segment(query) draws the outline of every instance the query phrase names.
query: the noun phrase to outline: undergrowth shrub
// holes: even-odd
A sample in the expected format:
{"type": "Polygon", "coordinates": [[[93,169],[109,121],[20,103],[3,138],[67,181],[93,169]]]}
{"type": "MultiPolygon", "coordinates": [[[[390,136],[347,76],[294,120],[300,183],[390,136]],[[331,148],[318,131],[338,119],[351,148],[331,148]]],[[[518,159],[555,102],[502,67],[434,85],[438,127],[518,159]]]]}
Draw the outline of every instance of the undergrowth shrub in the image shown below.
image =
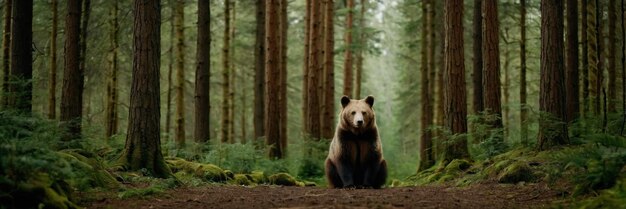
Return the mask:
{"type": "Polygon", "coordinates": [[[104,168],[101,160],[94,154],[82,149],[64,150],[59,149],[66,147],[67,143],[61,139],[62,134],[58,123],[34,116],[23,115],[9,111],[0,111],[0,189],[0,206],[15,207],[40,207],[27,204],[42,204],[48,207],[72,208],[76,207],[71,201],[72,193],[75,189],[84,190],[96,187],[115,186],[117,182],[104,168]],[[25,196],[30,201],[22,201],[25,196]]]}
{"type": "Polygon", "coordinates": [[[490,114],[483,112],[476,115],[472,115],[468,116],[469,123],[472,124],[472,130],[470,134],[472,140],[470,147],[475,150],[473,151],[475,159],[485,159],[506,152],[509,147],[505,142],[504,133],[504,127],[497,128],[493,128],[493,124],[499,121],[501,122],[502,118],[496,114],[490,114]]]}

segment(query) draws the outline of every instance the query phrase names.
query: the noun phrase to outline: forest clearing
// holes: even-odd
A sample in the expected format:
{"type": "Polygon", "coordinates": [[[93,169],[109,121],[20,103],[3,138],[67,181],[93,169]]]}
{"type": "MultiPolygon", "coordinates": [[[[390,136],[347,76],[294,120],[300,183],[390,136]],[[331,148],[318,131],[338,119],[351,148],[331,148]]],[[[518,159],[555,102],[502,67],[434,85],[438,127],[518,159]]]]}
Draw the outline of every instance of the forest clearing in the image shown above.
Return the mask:
{"type": "Polygon", "coordinates": [[[537,208],[549,206],[557,198],[558,194],[539,185],[523,186],[491,184],[482,184],[463,188],[440,186],[406,187],[376,190],[344,190],[304,187],[287,187],[261,186],[252,188],[237,186],[221,186],[175,189],[157,197],[145,198],[140,197],[122,200],[114,198],[100,197],[87,204],[87,208],[178,208],[182,209],[191,208],[230,208],[234,209],[261,208],[304,208],[308,209],[327,208],[344,208],[348,209],[367,208],[381,208],[385,209],[398,208],[537,208]]]}
{"type": "Polygon", "coordinates": [[[177,0],[0,0],[1,21],[0,94],[0,208],[434,208],[626,208],[626,0],[177,0]]]}

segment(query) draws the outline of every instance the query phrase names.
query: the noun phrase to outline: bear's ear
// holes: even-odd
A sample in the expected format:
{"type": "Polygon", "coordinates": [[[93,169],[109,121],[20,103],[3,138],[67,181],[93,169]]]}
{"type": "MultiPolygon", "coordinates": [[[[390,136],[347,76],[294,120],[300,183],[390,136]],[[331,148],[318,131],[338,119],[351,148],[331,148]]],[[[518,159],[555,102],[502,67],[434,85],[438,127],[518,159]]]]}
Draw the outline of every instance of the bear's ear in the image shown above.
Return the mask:
{"type": "Polygon", "coordinates": [[[370,95],[371,96],[367,96],[365,99],[365,102],[371,107],[373,107],[374,101],[374,97],[370,95]]]}
{"type": "Polygon", "coordinates": [[[344,95],[343,97],[342,95],[341,102],[343,108],[344,108],[350,103],[350,99],[349,97],[344,95]]]}

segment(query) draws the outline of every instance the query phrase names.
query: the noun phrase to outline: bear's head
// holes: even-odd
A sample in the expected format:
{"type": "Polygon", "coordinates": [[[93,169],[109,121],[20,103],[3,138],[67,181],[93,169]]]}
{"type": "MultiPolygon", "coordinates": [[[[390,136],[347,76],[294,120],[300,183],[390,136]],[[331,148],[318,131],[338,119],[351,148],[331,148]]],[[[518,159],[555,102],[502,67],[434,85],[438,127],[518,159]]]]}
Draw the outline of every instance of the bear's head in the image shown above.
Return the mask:
{"type": "Polygon", "coordinates": [[[343,128],[347,129],[356,134],[361,133],[372,128],[375,124],[375,114],[373,108],[374,100],[374,96],[368,96],[364,99],[360,100],[353,100],[346,96],[341,97],[342,110],[339,117],[341,118],[340,122],[343,128]]]}

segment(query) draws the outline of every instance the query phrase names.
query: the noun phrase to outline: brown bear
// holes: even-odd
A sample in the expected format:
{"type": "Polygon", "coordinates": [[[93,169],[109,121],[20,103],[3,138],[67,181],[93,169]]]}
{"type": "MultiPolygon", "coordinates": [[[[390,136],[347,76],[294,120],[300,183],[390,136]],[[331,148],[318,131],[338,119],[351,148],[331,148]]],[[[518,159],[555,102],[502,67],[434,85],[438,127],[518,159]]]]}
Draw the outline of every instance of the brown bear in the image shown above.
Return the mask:
{"type": "Polygon", "coordinates": [[[381,188],[386,181],[387,173],[387,167],[386,162],[383,158],[382,146],[375,120],[375,113],[373,109],[374,97],[369,96],[362,100],[351,100],[347,95],[341,98],[342,109],[339,115],[339,120],[334,138],[331,142],[328,156],[325,163],[325,174],[330,188],[381,188]]]}

